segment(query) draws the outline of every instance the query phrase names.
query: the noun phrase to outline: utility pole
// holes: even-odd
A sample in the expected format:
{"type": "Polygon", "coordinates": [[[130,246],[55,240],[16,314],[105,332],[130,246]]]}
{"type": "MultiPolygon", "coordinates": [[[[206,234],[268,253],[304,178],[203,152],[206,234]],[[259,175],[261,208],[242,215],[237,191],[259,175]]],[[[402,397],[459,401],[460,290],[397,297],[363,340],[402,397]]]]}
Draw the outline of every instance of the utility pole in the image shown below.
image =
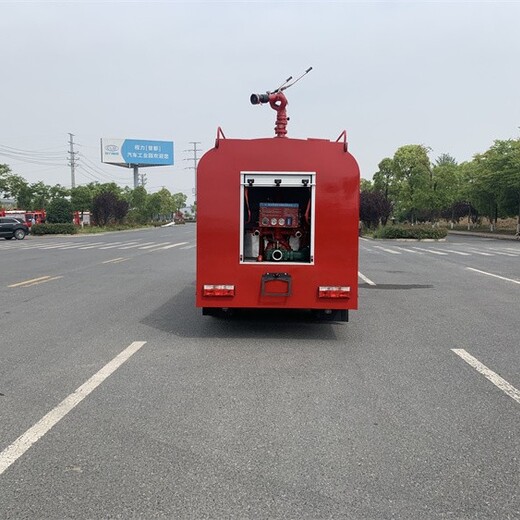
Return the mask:
{"type": "Polygon", "coordinates": [[[193,166],[188,167],[185,169],[193,169],[195,174],[194,179],[195,177],[194,186],[194,192],[195,204],[197,200],[197,176],[196,172],[197,168],[198,160],[199,159],[198,154],[201,150],[196,147],[201,142],[190,142],[194,147],[188,150],[185,150],[185,152],[193,152],[193,157],[184,160],[193,161],[193,166]]]}
{"type": "Polygon", "coordinates": [[[75,174],[76,160],[76,156],[77,152],[75,151],[74,150],[74,143],[73,139],[74,135],[75,134],[69,133],[69,159],[69,164],[71,168],[71,188],[75,188],[75,174]]]}
{"type": "Polygon", "coordinates": [[[147,181],[146,174],[144,173],[140,174],[139,173],[140,179],[140,185],[144,187],[145,187],[147,181]]]}

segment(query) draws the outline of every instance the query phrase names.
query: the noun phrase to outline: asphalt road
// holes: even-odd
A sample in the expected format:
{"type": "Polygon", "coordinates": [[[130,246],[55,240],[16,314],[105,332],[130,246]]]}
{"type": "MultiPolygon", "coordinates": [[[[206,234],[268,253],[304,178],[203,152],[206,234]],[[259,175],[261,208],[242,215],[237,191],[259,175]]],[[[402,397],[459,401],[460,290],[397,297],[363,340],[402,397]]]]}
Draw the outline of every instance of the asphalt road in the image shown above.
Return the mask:
{"type": "Polygon", "coordinates": [[[461,237],[437,243],[360,241],[360,309],[351,313],[349,323],[315,323],[304,313],[248,313],[229,319],[204,318],[194,306],[195,226],[185,226],[81,237],[29,237],[23,241],[0,241],[0,519],[176,518],[299,519],[520,519],[520,327],[520,243],[461,237]]]}

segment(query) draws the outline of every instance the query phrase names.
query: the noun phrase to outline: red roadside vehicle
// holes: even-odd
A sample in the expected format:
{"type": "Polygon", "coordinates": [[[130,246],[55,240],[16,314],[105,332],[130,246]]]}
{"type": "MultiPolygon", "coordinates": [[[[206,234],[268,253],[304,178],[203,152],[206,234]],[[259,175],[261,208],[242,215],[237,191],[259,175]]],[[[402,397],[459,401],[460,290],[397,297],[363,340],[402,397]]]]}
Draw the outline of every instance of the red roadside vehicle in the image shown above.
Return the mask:
{"type": "Polygon", "coordinates": [[[227,139],[219,127],[215,147],[202,156],[197,169],[197,262],[196,305],[201,307],[204,315],[217,315],[224,309],[306,309],[314,311],[319,317],[348,322],[348,310],[357,309],[358,281],[359,170],[356,160],[347,150],[346,131],[335,141],[324,139],[293,139],[287,137],[287,100],[283,91],[302,77],[267,94],[253,94],[250,101],[254,104],[268,103],[277,113],[274,138],[245,139],[227,139]]]}

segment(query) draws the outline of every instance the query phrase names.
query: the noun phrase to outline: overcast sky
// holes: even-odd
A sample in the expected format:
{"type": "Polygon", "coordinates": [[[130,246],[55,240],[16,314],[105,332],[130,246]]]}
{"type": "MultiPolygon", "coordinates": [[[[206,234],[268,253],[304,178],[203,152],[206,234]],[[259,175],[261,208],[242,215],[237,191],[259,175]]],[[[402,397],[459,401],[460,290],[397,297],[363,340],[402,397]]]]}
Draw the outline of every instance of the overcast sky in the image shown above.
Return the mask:
{"type": "Polygon", "coordinates": [[[379,162],[405,144],[424,144],[432,149],[431,159],[448,152],[461,162],[486,149],[497,139],[518,138],[520,122],[520,2],[280,2],[172,2],[78,2],[0,2],[0,160],[28,181],[71,186],[70,168],[67,164],[68,132],[75,134],[80,165],[76,177],[76,183],[117,181],[120,185],[133,186],[132,170],[100,164],[100,137],[172,140],[175,144],[175,166],[144,168],[151,193],[165,186],[173,192],[183,191],[191,197],[195,173],[188,169],[190,141],[198,141],[203,152],[213,146],[218,125],[229,138],[273,137],[275,112],[267,106],[251,106],[249,94],[274,89],[292,74],[295,78],[311,65],[314,70],[288,91],[289,138],[316,137],[334,139],[346,128],[351,152],[358,160],[364,178],[371,179],[379,162]],[[6,148],[19,157],[18,150],[44,164],[19,161],[5,155],[6,148]]]}

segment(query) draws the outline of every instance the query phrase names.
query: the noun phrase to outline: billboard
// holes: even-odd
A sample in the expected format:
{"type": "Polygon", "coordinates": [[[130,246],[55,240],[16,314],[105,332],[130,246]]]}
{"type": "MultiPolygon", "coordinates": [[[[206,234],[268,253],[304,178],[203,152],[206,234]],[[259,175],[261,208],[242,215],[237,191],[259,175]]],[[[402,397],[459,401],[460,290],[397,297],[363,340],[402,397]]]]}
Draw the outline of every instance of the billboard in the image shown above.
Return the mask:
{"type": "Polygon", "coordinates": [[[125,139],[101,138],[101,160],[103,163],[127,166],[149,166],[174,165],[174,143],[171,141],[157,141],[147,140],[125,139]]]}

